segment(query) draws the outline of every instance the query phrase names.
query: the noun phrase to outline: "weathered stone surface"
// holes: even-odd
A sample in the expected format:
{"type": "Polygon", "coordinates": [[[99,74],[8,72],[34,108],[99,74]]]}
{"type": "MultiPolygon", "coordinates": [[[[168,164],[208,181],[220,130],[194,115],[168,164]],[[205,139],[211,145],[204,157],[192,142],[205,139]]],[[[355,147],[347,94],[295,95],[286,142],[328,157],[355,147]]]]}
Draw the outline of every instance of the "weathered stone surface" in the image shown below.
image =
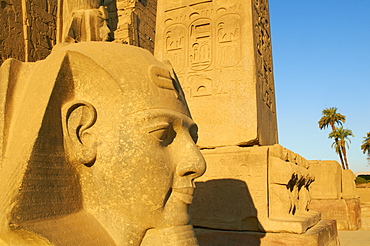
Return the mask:
{"type": "Polygon", "coordinates": [[[203,1],[163,1],[158,1],[155,56],[161,60],[168,59],[172,63],[184,90],[194,119],[198,122],[200,128],[199,147],[211,147],[237,145],[246,146],[257,145],[272,145],[277,143],[277,131],[274,86],[272,69],[271,45],[268,6],[267,0],[203,1]]]}
{"type": "MultiPolygon", "coordinates": [[[[0,64],[8,58],[14,58],[23,61],[34,61],[45,59],[50,53],[56,42],[58,36],[62,39],[62,35],[56,35],[57,17],[57,6],[58,2],[62,6],[64,1],[50,0],[27,0],[23,6],[21,0],[2,0],[0,8],[0,64]]],[[[155,26],[156,0],[121,0],[89,1],[71,1],[72,5],[79,9],[82,6],[91,6],[99,7],[101,2],[108,9],[106,14],[104,9],[94,11],[100,15],[108,14],[106,16],[111,33],[107,33],[106,27],[104,39],[113,40],[117,42],[130,44],[144,48],[154,53],[155,26]]],[[[80,20],[85,18],[81,15],[75,17],[80,20]]],[[[60,7],[60,14],[63,15],[63,11],[60,7]]],[[[65,15],[69,15],[68,11],[64,11],[65,15]]],[[[82,38],[74,36],[78,41],[82,38]]],[[[59,22],[60,26],[64,24],[59,22]]]]}
{"type": "Polygon", "coordinates": [[[274,232],[284,232],[303,233],[310,227],[316,224],[320,218],[318,213],[306,210],[310,200],[308,189],[313,178],[304,166],[307,161],[279,145],[270,146],[245,148],[235,147],[227,147],[210,150],[201,150],[207,162],[207,173],[196,182],[197,188],[194,197],[194,203],[190,207],[193,225],[200,227],[224,230],[274,232]],[[289,157],[297,162],[291,162],[287,159],[281,159],[281,156],[289,157]],[[286,153],[281,155],[276,153],[286,153]]]}
{"type": "Polygon", "coordinates": [[[370,203],[370,187],[368,188],[356,188],[356,192],[358,193],[360,197],[361,203],[370,203]]]}
{"type": "Polygon", "coordinates": [[[356,189],[356,183],[355,185],[356,176],[353,172],[352,170],[348,169],[344,170],[342,170],[342,198],[348,199],[353,198],[359,198],[359,195],[356,189]]]}
{"type": "Polygon", "coordinates": [[[116,1],[104,1],[104,3],[108,8],[109,24],[114,34],[114,40],[117,42],[130,44],[144,48],[153,53],[154,51],[155,30],[157,2],[156,0],[118,0],[116,1]]]}
{"type": "Polygon", "coordinates": [[[326,200],[312,200],[309,206],[310,209],[320,212],[323,219],[332,219],[337,221],[338,230],[357,230],[361,228],[361,210],[360,201],[357,197],[352,199],[326,200]]]}
{"type": "Polygon", "coordinates": [[[181,88],[173,73],[144,49],[115,43],[86,42],[58,46],[46,60],[33,63],[23,63],[13,59],[7,61],[0,67],[0,155],[0,241],[2,245],[139,245],[148,229],[161,239],[158,245],[185,245],[197,244],[189,219],[187,208],[192,201],[193,179],[201,175],[205,169],[204,160],[194,142],[197,136],[197,127],[191,119],[181,88]]]}
{"type": "Polygon", "coordinates": [[[361,229],[362,225],[361,218],[361,206],[360,199],[358,198],[354,198],[352,199],[344,199],[346,203],[346,205],[348,209],[348,230],[356,230],[361,229]]]}
{"type": "Polygon", "coordinates": [[[5,0],[0,2],[1,5],[0,10],[0,64],[8,58],[12,57],[17,59],[24,60],[25,53],[24,50],[24,42],[23,35],[22,14],[21,1],[15,1],[5,0]]]}
{"type": "Polygon", "coordinates": [[[357,230],[361,228],[361,213],[359,196],[356,190],[355,181],[355,176],[351,170],[342,170],[338,162],[334,161],[310,161],[310,170],[316,177],[315,181],[311,186],[311,202],[308,208],[320,212],[323,219],[333,219],[337,220],[337,225],[339,230],[357,230]]]}
{"type": "Polygon", "coordinates": [[[58,3],[57,39],[57,43],[67,42],[71,43],[89,41],[105,41],[109,40],[109,36],[110,30],[107,24],[108,15],[108,11],[102,4],[102,0],[59,0],[58,3]]]}
{"type": "Polygon", "coordinates": [[[223,245],[232,246],[273,246],[277,245],[286,246],[333,246],[340,245],[338,238],[335,220],[323,220],[303,234],[285,233],[265,233],[249,231],[248,232],[225,231],[206,229],[195,229],[195,230],[200,246],[225,246],[223,245]]]}
{"type": "Polygon", "coordinates": [[[30,3],[26,9],[27,21],[28,28],[29,32],[25,41],[28,42],[28,61],[36,61],[44,59],[49,55],[56,42],[56,30],[57,8],[57,0],[32,0],[30,1],[26,1],[30,3]]]}
{"type": "Polygon", "coordinates": [[[370,231],[370,202],[361,202],[361,221],[362,229],[370,231]]]}
{"type": "Polygon", "coordinates": [[[342,194],[342,170],[338,162],[334,161],[310,161],[310,171],[314,174],[316,178],[314,183],[310,186],[311,194],[311,199],[332,199],[337,200],[341,198],[342,194]]]}
{"type": "Polygon", "coordinates": [[[45,58],[50,52],[55,43],[56,38],[55,34],[56,30],[56,10],[57,0],[29,0],[25,1],[17,0],[2,0],[0,8],[0,43],[0,64],[8,58],[15,58],[22,61],[36,61],[45,58]]]}

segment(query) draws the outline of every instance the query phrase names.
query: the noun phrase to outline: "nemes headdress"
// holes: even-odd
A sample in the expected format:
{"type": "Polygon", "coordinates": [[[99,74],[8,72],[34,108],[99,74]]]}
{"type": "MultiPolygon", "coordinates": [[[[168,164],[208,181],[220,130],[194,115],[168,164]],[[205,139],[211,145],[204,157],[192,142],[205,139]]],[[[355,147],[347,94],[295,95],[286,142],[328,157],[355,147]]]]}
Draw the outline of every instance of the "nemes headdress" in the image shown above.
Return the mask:
{"type": "Polygon", "coordinates": [[[65,156],[61,118],[61,109],[64,104],[76,99],[86,100],[92,103],[104,101],[108,98],[121,101],[123,114],[131,114],[142,110],[163,108],[175,110],[190,116],[182,90],[170,65],[159,62],[146,50],[131,46],[114,43],[94,42],[81,43],[57,46],[49,57],[44,60],[33,63],[25,63],[12,59],[5,61],[0,70],[0,211],[0,239],[11,230],[11,225],[31,220],[46,218],[55,214],[68,214],[78,211],[82,206],[80,190],[75,169],[67,163],[65,156]],[[47,196],[53,201],[52,205],[44,205],[40,194],[47,196]]]}

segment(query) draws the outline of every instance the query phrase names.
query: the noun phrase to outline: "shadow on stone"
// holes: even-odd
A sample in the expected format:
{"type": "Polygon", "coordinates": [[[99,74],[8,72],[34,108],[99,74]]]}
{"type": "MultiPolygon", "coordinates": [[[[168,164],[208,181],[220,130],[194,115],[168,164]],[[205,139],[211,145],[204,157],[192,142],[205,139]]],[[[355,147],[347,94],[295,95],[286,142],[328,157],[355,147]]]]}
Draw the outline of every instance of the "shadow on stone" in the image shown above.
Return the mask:
{"type": "Polygon", "coordinates": [[[200,245],[240,245],[244,240],[244,246],[246,237],[245,232],[248,231],[248,245],[261,245],[261,240],[265,235],[264,230],[257,217],[257,211],[247,185],[244,181],[233,179],[217,179],[204,182],[196,182],[196,186],[193,203],[190,207],[190,212],[192,220],[198,239],[200,245]]]}

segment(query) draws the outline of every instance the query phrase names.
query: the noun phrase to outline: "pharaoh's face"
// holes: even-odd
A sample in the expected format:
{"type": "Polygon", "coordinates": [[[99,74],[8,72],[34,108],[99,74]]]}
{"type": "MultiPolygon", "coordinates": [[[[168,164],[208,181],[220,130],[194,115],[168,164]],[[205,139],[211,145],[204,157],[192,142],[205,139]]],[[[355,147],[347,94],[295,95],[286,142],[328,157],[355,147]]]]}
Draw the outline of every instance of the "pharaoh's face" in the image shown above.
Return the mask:
{"type": "Polygon", "coordinates": [[[183,225],[188,224],[187,205],[191,203],[194,189],[193,180],[203,174],[205,167],[204,159],[195,145],[197,134],[197,126],[189,117],[181,113],[168,109],[150,109],[127,116],[127,121],[121,125],[119,150],[123,159],[116,163],[117,173],[121,173],[124,178],[122,192],[130,202],[130,209],[147,228],[153,228],[183,225]]]}
{"type": "Polygon", "coordinates": [[[115,218],[113,224],[118,225],[126,232],[132,230],[131,234],[143,236],[146,230],[153,228],[165,228],[186,225],[190,223],[187,208],[192,201],[194,189],[193,180],[203,174],[205,170],[205,162],[195,143],[197,138],[197,127],[186,112],[173,106],[167,108],[145,109],[129,114],[123,114],[118,108],[115,114],[111,112],[101,113],[97,110],[97,125],[103,125],[104,131],[100,133],[96,163],[93,167],[95,181],[102,184],[99,194],[102,203],[99,207],[106,216],[115,218]]]}
{"type": "Polygon", "coordinates": [[[205,162],[195,143],[197,136],[197,127],[190,117],[178,84],[171,76],[169,71],[148,52],[138,48],[124,45],[103,43],[81,44],[69,46],[77,51],[70,54],[69,63],[72,68],[76,104],[72,106],[65,105],[63,111],[66,118],[64,127],[66,135],[71,136],[66,140],[69,156],[74,153],[77,162],[90,166],[78,165],[79,169],[84,209],[94,216],[119,245],[138,245],[148,229],[165,229],[189,224],[187,208],[191,202],[194,189],[193,180],[205,172],[205,162]],[[78,137],[71,137],[77,133],[78,137]]]}

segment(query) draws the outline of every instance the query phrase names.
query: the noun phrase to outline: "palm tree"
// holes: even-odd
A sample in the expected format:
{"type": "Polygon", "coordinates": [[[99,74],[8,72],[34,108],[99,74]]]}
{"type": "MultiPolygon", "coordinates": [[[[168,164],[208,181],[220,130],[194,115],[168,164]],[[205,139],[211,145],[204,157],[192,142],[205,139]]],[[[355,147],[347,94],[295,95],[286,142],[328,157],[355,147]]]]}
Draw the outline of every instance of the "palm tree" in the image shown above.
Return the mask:
{"type": "Polygon", "coordinates": [[[361,150],[363,150],[364,155],[367,151],[367,158],[370,163],[370,132],[368,132],[366,137],[364,137],[364,139],[362,143],[364,143],[361,146],[361,150]]]}
{"type": "MultiPolygon", "coordinates": [[[[318,120],[319,127],[321,130],[331,126],[332,130],[332,132],[335,132],[336,128],[335,124],[340,125],[341,125],[346,122],[346,117],[337,112],[337,108],[335,107],[329,107],[331,108],[327,108],[322,111],[322,115],[323,115],[319,121],[318,120]]],[[[337,149],[336,148],[336,152],[339,156],[341,163],[343,169],[345,169],[341,148],[337,149]]],[[[335,142],[335,144],[339,146],[338,142],[338,138],[334,138],[335,142]]]]}
{"type": "Polygon", "coordinates": [[[340,151],[342,152],[345,162],[346,168],[344,169],[349,169],[346,152],[346,147],[349,148],[349,145],[347,141],[351,142],[349,138],[350,136],[354,137],[354,136],[351,130],[347,129],[344,129],[343,126],[341,126],[334,131],[329,134],[329,138],[333,138],[336,139],[332,145],[332,147],[334,147],[337,153],[340,151]]]}

